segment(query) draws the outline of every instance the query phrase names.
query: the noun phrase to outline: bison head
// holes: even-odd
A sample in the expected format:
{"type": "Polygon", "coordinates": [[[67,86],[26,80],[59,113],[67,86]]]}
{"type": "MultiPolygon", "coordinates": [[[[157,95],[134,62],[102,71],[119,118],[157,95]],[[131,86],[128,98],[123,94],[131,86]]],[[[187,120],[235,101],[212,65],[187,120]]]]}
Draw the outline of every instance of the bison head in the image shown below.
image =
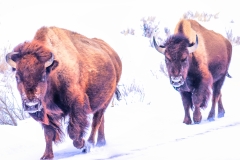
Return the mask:
{"type": "Polygon", "coordinates": [[[190,58],[190,54],[196,50],[198,45],[198,38],[196,35],[196,42],[190,44],[188,39],[183,35],[179,34],[171,36],[166,40],[164,46],[158,46],[156,42],[154,36],[153,39],[154,45],[157,51],[165,55],[165,61],[171,85],[177,90],[179,91],[184,90],[189,90],[189,89],[185,82],[188,73],[189,65],[191,60],[190,58]]]}
{"type": "Polygon", "coordinates": [[[24,111],[28,112],[35,120],[44,122],[44,118],[46,115],[44,100],[43,100],[47,90],[47,78],[49,73],[50,72],[46,69],[53,65],[54,58],[53,54],[49,50],[45,48],[41,45],[37,43],[30,43],[26,42],[23,44],[21,44],[16,47],[13,52],[6,54],[6,60],[9,65],[13,67],[16,72],[15,76],[16,76],[17,87],[20,93],[22,99],[22,103],[24,111]]]}

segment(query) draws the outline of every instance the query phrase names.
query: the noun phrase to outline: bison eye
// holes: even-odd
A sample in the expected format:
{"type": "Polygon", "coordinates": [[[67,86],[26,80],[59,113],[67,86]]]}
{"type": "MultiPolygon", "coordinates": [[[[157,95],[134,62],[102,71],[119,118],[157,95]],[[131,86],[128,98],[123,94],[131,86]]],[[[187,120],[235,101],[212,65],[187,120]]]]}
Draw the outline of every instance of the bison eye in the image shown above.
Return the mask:
{"type": "Polygon", "coordinates": [[[20,80],[19,76],[16,75],[15,78],[16,78],[16,82],[19,83],[22,81],[20,80]]]}
{"type": "Polygon", "coordinates": [[[170,63],[172,61],[170,59],[166,58],[165,57],[165,61],[166,63],[170,63]]]}
{"type": "Polygon", "coordinates": [[[42,75],[41,80],[43,82],[47,81],[46,80],[46,75],[44,75],[46,74],[42,75]]]}
{"type": "Polygon", "coordinates": [[[181,59],[181,62],[186,62],[187,61],[187,57],[183,59],[181,59]]]}

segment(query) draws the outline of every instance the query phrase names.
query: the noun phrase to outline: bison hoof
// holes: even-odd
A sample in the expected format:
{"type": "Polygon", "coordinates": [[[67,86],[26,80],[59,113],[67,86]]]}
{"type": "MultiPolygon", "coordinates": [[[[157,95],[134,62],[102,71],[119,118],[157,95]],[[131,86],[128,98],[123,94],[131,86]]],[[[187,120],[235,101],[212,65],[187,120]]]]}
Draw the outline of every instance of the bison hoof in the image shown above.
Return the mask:
{"type": "Polygon", "coordinates": [[[224,117],[224,114],[226,113],[222,112],[220,113],[218,113],[218,118],[220,118],[224,117]]]}
{"type": "Polygon", "coordinates": [[[198,118],[193,118],[195,124],[199,124],[201,122],[202,118],[202,116],[198,118]]]}
{"type": "Polygon", "coordinates": [[[194,121],[195,124],[200,124],[201,123],[201,119],[200,121],[194,121]]]}
{"type": "Polygon", "coordinates": [[[89,153],[91,149],[93,146],[91,143],[87,142],[85,142],[84,146],[79,150],[83,153],[89,153]]]}
{"type": "Polygon", "coordinates": [[[192,124],[192,122],[190,118],[184,118],[183,124],[184,123],[188,125],[192,124]]]}
{"type": "Polygon", "coordinates": [[[199,124],[201,122],[202,118],[202,116],[200,112],[195,111],[193,115],[193,120],[195,124],[199,124]]]}
{"type": "Polygon", "coordinates": [[[98,141],[96,145],[97,147],[101,147],[106,145],[106,141],[105,140],[102,140],[98,141]]]}
{"type": "Polygon", "coordinates": [[[80,139],[82,140],[74,140],[73,143],[74,147],[79,148],[77,149],[82,149],[80,148],[84,147],[84,140],[80,139]]]}
{"type": "Polygon", "coordinates": [[[41,158],[40,160],[53,160],[53,158],[54,156],[50,154],[49,155],[45,155],[45,153],[41,158]]]}
{"type": "Polygon", "coordinates": [[[216,120],[212,117],[210,117],[209,116],[208,121],[212,122],[210,121],[214,121],[216,120]]]}

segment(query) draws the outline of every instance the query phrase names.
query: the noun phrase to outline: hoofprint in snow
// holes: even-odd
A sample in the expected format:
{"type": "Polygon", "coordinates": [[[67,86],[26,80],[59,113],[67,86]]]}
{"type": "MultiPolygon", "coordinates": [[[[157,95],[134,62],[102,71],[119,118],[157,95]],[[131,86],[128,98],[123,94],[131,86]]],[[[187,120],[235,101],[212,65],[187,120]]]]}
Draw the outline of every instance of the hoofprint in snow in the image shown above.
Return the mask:
{"type": "MultiPolygon", "coordinates": [[[[151,1],[144,3],[132,0],[113,2],[108,0],[85,2],[81,3],[77,1],[70,3],[63,1],[37,1],[32,3],[25,0],[18,3],[0,2],[0,47],[10,41],[12,47],[25,40],[30,40],[39,27],[53,25],[75,31],[90,37],[98,37],[109,43],[119,54],[123,62],[123,75],[119,86],[123,90],[132,85],[138,90],[130,93],[119,102],[114,101],[116,106],[107,108],[105,116],[106,139],[107,146],[93,148],[90,153],[83,154],[77,149],[73,147],[72,142],[66,133],[64,142],[54,145],[55,160],[75,160],[79,159],[94,160],[103,160],[107,159],[126,160],[153,159],[174,160],[178,159],[193,160],[240,160],[239,150],[240,146],[240,117],[239,96],[236,91],[240,88],[240,75],[239,70],[240,46],[233,47],[233,56],[229,71],[232,78],[226,78],[222,91],[223,97],[223,102],[226,112],[225,117],[211,122],[206,121],[211,105],[211,101],[208,108],[202,111],[203,119],[201,123],[196,125],[186,125],[182,123],[184,116],[184,111],[179,93],[172,88],[167,77],[160,72],[160,65],[163,61],[163,56],[153,48],[149,47],[149,40],[141,36],[140,19],[144,16],[155,16],[160,20],[160,32],[167,26],[173,32],[174,26],[182,14],[188,10],[213,13],[220,11],[219,19],[201,23],[208,28],[219,32],[225,36],[227,29],[233,29],[233,33],[239,36],[238,7],[239,6],[228,1],[215,6],[215,1],[209,1],[208,5],[198,2],[185,1],[175,2],[175,6],[184,6],[168,12],[174,2],[170,1],[159,4],[159,1],[151,1]],[[129,35],[125,36],[119,33],[128,27],[136,29],[136,36],[129,35]],[[230,23],[231,19],[235,23],[230,23]]],[[[32,119],[19,121],[17,127],[9,126],[0,126],[0,159],[23,160],[32,160],[39,159],[44,151],[45,147],[44,133],[40,124],[32,119]]]]}
{"type": "MultiPolygon", "coordinates": [[[[162,105],[146,105],[134,103],[130,105],[120,104],[114,107],[109,107],[106,113],[106,133],[107,145],[100,148],[93,148],[90,153],[83,154],[77,149],[73,147],[72,142],[67,135],[62,143],[54,146],[55,159],[66,159],[70,160],[81,159],[86,159],[90,160],[97,159],[101,160],[110,159],[138,159],[143,157],[153,159],[181,159],[188,155],[185,159],[204,159],[237,159],[239,156],[238,150],[240,142],[239,136],[240,132],[239,130],[240,124],[237,115],[231,114],[221,119],[217,119],[213,122],[206,121],[207,115],[204,110],[203,123],[196,125],[186,125],[181,123],[182,116],[180,110],[164,109],[162,105]],[[221,154],[214,154],[212,152],[221,154]],[[198,155],[196,158],[194,155],[198,155]]],[[[45,145],[43,131],[38,123],[31,119],[19,122],[19,127],[5,126],[0,126],[1,130],[4,131],[0,139],[2,144],[0,148],[2,152],[0,158],[7,159],[38,159],[41,155],[45,145]]],[[[169,105],[178,106],[173,103],[169,103],[169,105]]]]}

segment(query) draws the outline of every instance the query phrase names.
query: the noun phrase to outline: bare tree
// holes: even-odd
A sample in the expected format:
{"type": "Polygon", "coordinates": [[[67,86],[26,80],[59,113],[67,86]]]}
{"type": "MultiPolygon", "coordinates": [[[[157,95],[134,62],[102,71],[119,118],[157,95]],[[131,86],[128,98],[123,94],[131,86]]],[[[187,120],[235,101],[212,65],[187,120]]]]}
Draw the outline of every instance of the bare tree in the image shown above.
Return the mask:
{"type": "Polygon", "coordinates": [[[0,56],[0,124],[5,125],[12,125],[16,126],[18,120],[22,120],[30,116],[24,112],[19,104],[20,101],[18,99],[16,95],[18,94],[17,91],[16,86],[14,86],[15,83],[14,78],[14,74],[8,66],[6,62],[5,61],[5,56],[10,47],[4,47],[6,48],[2,49],[2,56],[0,56]]]}

